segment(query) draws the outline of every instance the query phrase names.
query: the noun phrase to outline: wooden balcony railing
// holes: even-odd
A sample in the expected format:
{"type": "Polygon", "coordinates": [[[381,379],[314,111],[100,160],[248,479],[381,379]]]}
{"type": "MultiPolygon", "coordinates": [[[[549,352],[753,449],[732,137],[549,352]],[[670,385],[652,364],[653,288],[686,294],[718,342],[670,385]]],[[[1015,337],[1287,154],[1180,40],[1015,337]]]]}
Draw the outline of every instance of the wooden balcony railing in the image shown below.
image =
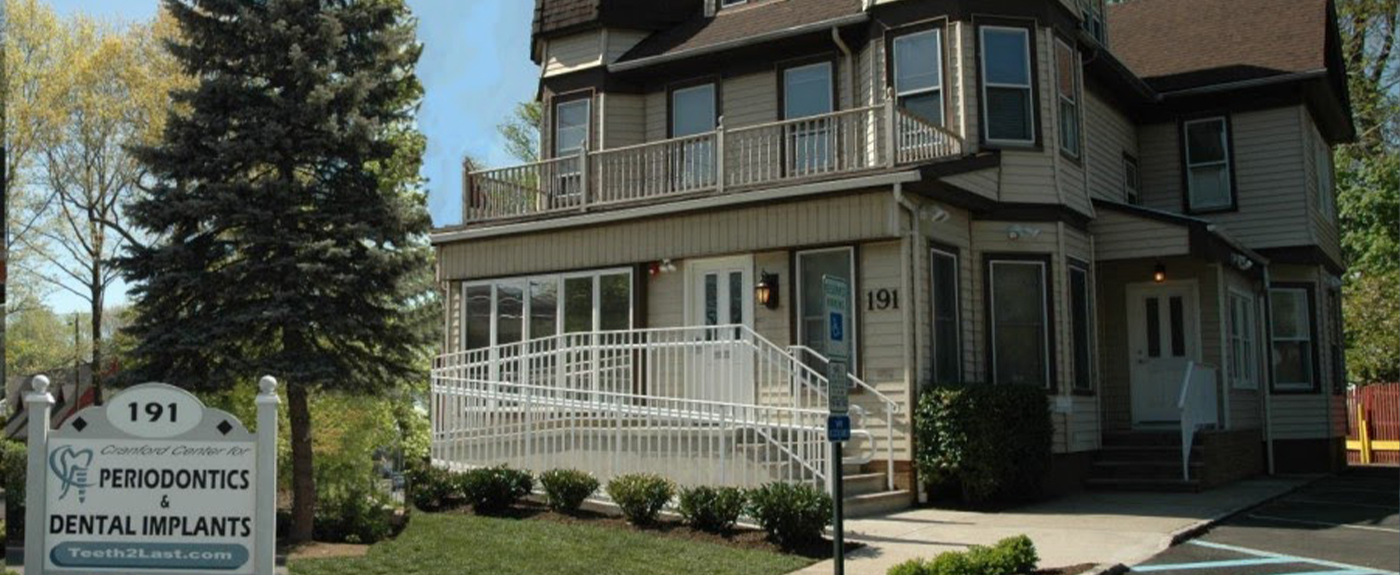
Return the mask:
{"type": "Polygon", "coordinates": [[[730,193],[776,184],[834,177],[958,156],[963,153],[962,138],[899,107],[888,103],[796,119],[728,129],[721,125],[712,132],[596,151],[582,150],[577,154],[518,166],[469,172],[466,177],[465,223],[472,223],[635,203],[705,193],[730,193]]]}

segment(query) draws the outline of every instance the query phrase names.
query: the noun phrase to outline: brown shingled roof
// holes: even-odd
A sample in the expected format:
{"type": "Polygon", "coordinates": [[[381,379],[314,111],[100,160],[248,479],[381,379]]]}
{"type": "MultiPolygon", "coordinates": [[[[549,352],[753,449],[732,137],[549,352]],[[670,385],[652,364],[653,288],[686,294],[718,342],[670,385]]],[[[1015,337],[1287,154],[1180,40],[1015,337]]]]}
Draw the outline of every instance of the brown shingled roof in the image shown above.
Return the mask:
{"type": "Polygon", "coordinates": [[[1326,31],[1329,25],[1326,0],[1130,0],[1108,8],[1110,49],[1137,74],[1156,90],[1166,92],[1207,85],[1324,69],[1326,65],[1326,31]]]}
{"type": "Polygon", "coordinates": [[[759,35],[862,13],[861,0],[751,0],[751,4],[720,9],[713,18],[696,18],[653,35],[635,47],[622,57],[622,61],[632,60],[708,47],[759,35]]]}

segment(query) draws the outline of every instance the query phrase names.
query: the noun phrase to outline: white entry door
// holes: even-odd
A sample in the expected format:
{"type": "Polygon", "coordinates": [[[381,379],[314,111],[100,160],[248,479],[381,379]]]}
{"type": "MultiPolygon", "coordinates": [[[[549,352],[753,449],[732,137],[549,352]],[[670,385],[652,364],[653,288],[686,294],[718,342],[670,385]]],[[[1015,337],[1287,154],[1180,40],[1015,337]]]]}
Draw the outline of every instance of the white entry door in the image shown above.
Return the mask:
{"type": "Polygon", "coordinates": [[[723,328],[717,326],[753,326],[753,301],[752,258],[747,256],[691,260],[687,267],[689,284],[687,322],[693,347],[686,380],[686,397],[714,401],[749,403],[754,402],[753,363],[748,331],[737,328],[723,328]]]}
{"type": "Polygon", "coordinates": [[[1181,386],[1189,361],[1200,361],[1200,336],[1196,286],[1193,282],[1130,285],[1127,290],[1132,416],[1134,426],[1144,428],[1178,426],[1180,421],[1177,405],[1181,386]]]}

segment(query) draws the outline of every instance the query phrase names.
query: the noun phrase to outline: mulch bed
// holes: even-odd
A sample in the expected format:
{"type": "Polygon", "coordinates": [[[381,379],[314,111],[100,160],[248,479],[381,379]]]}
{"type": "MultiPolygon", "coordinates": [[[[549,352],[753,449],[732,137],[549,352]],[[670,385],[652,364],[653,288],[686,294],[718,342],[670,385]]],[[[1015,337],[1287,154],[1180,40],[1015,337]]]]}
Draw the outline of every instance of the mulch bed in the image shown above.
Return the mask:
{"type": "MultiPolygon", "coordinates": [[[[833,555],[833,541],[827,539],[794,549],[784,549],[768,540],[765,531],[737,526],[727,533],[719,534],[693,529],[676,519],[661,517],[652,525],[641,527],[630,524],[622,517],[586,510],[580,510],[571,514],[559,513],[551,510],[541,503],[527,500],[519,503],[508,511],[494,516],[527,520],[550,521],[567,524],[582,524],[647,533],[665,537],[724,545],[739,548],[752,549],[796,555],[817,560],[830,559],[833,555]]],[[[844,543],[846,553],[862,548],[864,544],[848,541],[844,543]]],[[[463,507],[445,512],[454,513],[473,513],[467,508],[463,507]]]]}

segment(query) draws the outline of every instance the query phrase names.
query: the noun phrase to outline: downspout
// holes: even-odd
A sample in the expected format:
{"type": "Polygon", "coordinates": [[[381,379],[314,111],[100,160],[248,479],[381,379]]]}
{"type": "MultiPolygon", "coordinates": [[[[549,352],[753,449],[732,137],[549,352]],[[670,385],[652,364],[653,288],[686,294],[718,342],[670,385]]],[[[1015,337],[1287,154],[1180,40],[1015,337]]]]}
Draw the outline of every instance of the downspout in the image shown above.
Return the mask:
{"type": "MultiPolygon", "coordinates": [[[[907,236],[901,244],[902,258],[904,263],[901,267],[901,289],[908,303],[901,315],[904,348],[904,382],[909,402],[909,421],[912,426],[914,407],[917,403],[916,385],[914,385],[917,341],[913,330],[915,313],[919,298],[914,297],[912,274],[915,265],[914,256],[914,245],[920,233],[920,221],[917,206],[903,195],[903,182],[895,182],[893,189],[894,201],[909,214],[909,223],[907,236]]],[[[917,481],[916,477],[910,477],[916,486],[918,501],[927,502],[927,496],[921,481],[917,481]]],[[[914,434],[909,433],[909,448],[912,461],[914,434]]]]}
{"type": "MultiPolygon", "coordinates": [[[[1267,470],[1270,476],[1275,475],[1275,463],[1273,433],[1273,423],[1271,415],[1272,392],[1272,384],[1274,380],[1274,370],[1272,361],[1264,361],[1266,376],[1261,383],[1263,390],[1264,433],[1265,437],[1267,470]]],[[[1263,312],[1265,328],[1262,340],[1261,350],[1265,349],[1272,350],[1272,321],[1271,280],[1269,264],[1265,264],[1262,269],[1264,288],[1264,307],[1263,312]]]]}
{"type": "MultiPolygon", "coordinates": [[[[856,107],[856,77],[853,57],[853,53],[848,44],[841,38],[838,27],[834,26],[830,29],[833,41],[844,56],[845,64],[848,78],[847,87],[850,98],[849,102],[852,108],[856,107]]],[[[837,102],[835,108],[840,109],[840,103],[837,102]]]]}

